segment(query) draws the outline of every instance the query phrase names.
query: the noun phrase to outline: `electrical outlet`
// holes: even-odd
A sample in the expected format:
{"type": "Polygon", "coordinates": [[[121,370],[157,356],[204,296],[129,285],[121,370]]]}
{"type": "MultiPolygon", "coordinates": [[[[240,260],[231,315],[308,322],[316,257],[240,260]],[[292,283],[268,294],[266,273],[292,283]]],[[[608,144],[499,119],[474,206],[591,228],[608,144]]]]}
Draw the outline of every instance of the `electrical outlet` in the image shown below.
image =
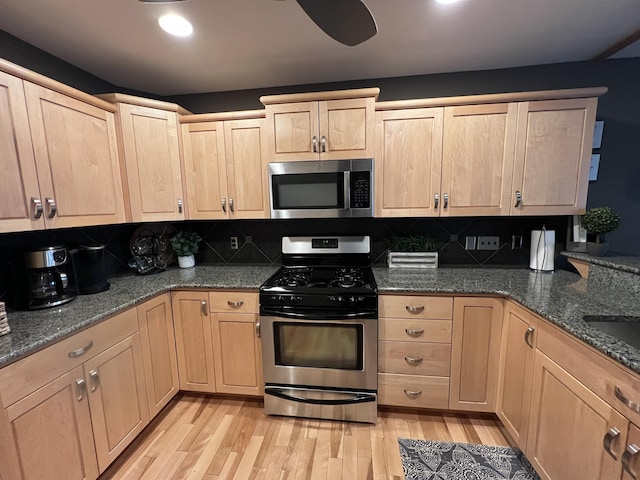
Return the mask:
{"type": "Polygon", "coordinates": [[[499,236],[478,236],[477,249],[480,250],[499,250],[499,236]]]}
{"type": "Polygon", "coordinates": [[[236,236],[231,236],[230,239],[230,248],[233,250],[237,250],[238,248],[238,237],[236,236]]]}
{"type": "Polygon", "coordinates": [[[465,250],[474,250],[476,249],[477,237],[475,236],[466,236],[465,239],[465,250]]]}

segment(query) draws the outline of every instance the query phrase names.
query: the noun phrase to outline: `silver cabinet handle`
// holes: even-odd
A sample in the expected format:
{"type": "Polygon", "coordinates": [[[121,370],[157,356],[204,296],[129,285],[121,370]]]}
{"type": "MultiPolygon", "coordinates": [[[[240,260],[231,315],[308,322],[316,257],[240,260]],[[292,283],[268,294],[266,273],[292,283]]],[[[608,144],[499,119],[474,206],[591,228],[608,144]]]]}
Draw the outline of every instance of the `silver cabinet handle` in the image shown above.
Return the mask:
{"type": "Polygon", "coordinates": [[[438,209],[439,205],[439,194],[437,193],[435,194],[434,195],[434,209],[438,209]]]}
{"type": "Polygon", "coordinates": [[[225,213],[227,212],[226,205],[226,198],[222,198],[222,199],[221,203],[223,212],[225,213]]]}
{"type": "Polygon", "coordinates": [[[625,396],[618,386],[615,386],[614,391],[616,398],[622,402],[625,406],[629,408],[636,413],[640,413],[640,404],[629,399],[625,396]]]}
{"type": "Polygon", "coordinates": [[[239,308],[243,306],[244,302],[240,300],[241,301],[227,301],[228,305],[233,308],[239,308]]]}
{"type": "Polygon", "coordinates": [[[35,197],[31,197],[31,201],[33,205],[33,217],[34,219],[38,219],[42,217],[43,211],[43,206],[41,200],[35,197]]]}
{"type": "Polygon", "coordinates": [[[68,357],[71,358],[76,358],[81,356],[85,354],[88,350],[92,348],[93,344],[93,341],[90,341],[87,345],[78,349],[68,352],[68,357]]]}
{"type": "Polygon", "coordinates": [[[323,135],[321,138],[321,152],[324,153],[327,151],[327,143],[326,136],[323,135]]]}
{"type": "Polygon", "coordinates": [[[315,135],[312,138],[312,149],[313,153],[318,153],[317,138],[315,135]]]}
{"type": "Polygon", "coordinates": [[[78,402],[82,401],[86,392],[86,383],[84,379],[81,378],[76,380],[76,382],[78,393],[77,400],[78,402]]]}
{"type": "Polygon", "coordinates": [[[516,197],[516,202],[514,206],[516,208],[520,207],[522,202],[522,195],[520,191],[516,191],[515,193],[516,197]]]}
{"type": "Polygon", "coordinates": [[[183,201],[182,199],[178,199],[177,202],[178,209],[178,213],[183,213],[183,201]]]}
{"type": "Polygon", "coordinates": [[[234,203],[233,198],[229,198],[229,207],[231,212],[233,213],[234,211],[234,203]]]}
{"type": "Polygon", "coordinates": [[[256,336],[257,338],[261,338],[261,323],[259,320],[255,322],[255,328],[256,336]]]}
{"type": "Polygon", "coordinates": [[[407,364],[414,366],[420,365],[423,361],[423,358],[416,358],[405,356],[404,358],[407,364]]]}
{"type": "Polygon", "coordinates": [[[202,300],[201,303],[201,310],[203,315],[206,316],[208,315],[207,301],[206,300],[202,300]]]}
{"type": "Polygon", "coordinates": [[[95,392],[96,389],[99,383],[99,379],[98,374],[96,370],[91,370],[89,373],[90,376],[92,381],[91,390],[90,388],[91,393],[95,392]]]}
{"type": "Polygon", "coordinates": [[[443,196],[443,207],[444,209],[448,208],[449,198],[448,193],[444,193],[443,196]]]}
{"type": "Polygon", "coordinates": [[[47,217],[51,219],[54,218],[57,212],[57,206],[55,200],[52,198],[47,198],[45,199],[49,209],[49,214],[48,212],[47,217]]]}
{"type": "Polygon", "coordinates": [[[420,306],[416,307],[407,305],[405,307],[408,312],[414,314],[418,314],[424,311],[424,306],[420,306]]]}
{"type": "Polygon", "coordinates": [[[403,390],[406,395],[412,398],[416,398],[420,396],[422,394],[422,390],[413,391],[405,389],[403,390]]]}
{"type": "Polygon", "coordinates": [[[408,329],[408,328],[404,330],[408,336],[415,338],[419,337],[424,333],[424,329],[408,329]]]}
{"type": "Polygon", "coordinates": [[[637,479],[637,472],[633,471],[630,465],[632,461],[637,455],[640,451],[640,448],[635,444],[629,444],[626,449],[622,456],[622,464],[624,469],[634,480],[637,479]]]}
{"type": "Polygon", "coordinates": [[[524,338],[527,345],[532,348],[534,347],[532,340],[531,342],[531,337],[536,329],[532,326],[529,326],[525,334],[524,338]]]}
{"type": "Polygon", "coordinates": [[[617,456],[611,449],[611,444],[613,440],[620,436],[621,433],[620,430],[615,427],[611,427],[608,431],[603,438],[603,446],[606,452],[615,460],[617,460],[617,456]]]}

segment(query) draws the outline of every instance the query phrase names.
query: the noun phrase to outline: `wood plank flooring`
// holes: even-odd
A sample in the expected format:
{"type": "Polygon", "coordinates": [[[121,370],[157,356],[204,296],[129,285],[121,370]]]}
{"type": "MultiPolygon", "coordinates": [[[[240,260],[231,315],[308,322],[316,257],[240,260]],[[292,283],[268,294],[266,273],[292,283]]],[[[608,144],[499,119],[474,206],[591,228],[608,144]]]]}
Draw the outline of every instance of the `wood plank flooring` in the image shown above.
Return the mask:
{"type": "Polygon", "coordinates": [[[447,413],[398,409],[379,410],[377,425],[269,416],[264,415],[262,400],[186,393],[180,393],[111,466],[98,480],[152,480],[285,479],[289,480],[308,479],[344,480],[371,479],[404,480],[397,441],[397,437],[503,445],[509,445],[493,415],[447,413]]]}

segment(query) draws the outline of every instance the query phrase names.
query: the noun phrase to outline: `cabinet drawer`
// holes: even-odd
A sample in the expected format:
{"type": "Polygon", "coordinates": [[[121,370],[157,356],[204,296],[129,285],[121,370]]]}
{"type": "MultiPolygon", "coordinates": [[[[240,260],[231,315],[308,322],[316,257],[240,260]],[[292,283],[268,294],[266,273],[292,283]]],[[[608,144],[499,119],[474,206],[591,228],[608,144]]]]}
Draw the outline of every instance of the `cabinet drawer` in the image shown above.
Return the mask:
{"type": "Polygon", "coordinates": [[[378,358],[379,366],[379,372],[384,373],[391,373],[417,375],[449,376],[450,371],[451,351],[451,344],[403,342],[387,341],[379,341],[379,354],[378,358]]]}
{"type": "Polygon", "coordinates": [[[447,409],[449,400],[449,377],[408,375],[386,374],[382,373],[378,375],[378,403],[382,405],[401,406],[424,408],[436,408],[447,409]]]}
{"type": "Polygon", "coordinates": [[[218,292],[209,292],[210,310],[213,312],[259,313],[259,296],[257,292],[237,291],[222,291],[218,292]]]}
{"type": "Polygon", "coordinates": [[[22,398],[125,338],[138,331],[138,321],[136,308],[132,308],[71,336],[0,370],[0,393],[3,404],[7,407],[22,398]]]}
{"type": "Polygon", "coordinates": [[[401,296],[383,295],[379,297],[379,317],[386,317],[444,319],[452,319],[453,313],[453,297],[447,297],[401,296]]]}
{"type": "Polygon", "coordinates": [[[451,343],[452,320],[410,319],[402,319],[380,318],[379,323],[379,339],[384,340],[414,342],[451,343]]]}

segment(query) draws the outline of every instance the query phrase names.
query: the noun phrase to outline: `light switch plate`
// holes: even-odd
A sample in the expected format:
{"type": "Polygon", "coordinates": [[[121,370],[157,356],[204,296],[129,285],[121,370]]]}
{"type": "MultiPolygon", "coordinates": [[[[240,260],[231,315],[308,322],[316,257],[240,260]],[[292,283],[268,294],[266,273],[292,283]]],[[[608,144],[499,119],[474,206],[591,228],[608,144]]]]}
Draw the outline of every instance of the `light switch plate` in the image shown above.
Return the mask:
{"type": "Polygon", "coordinates": [[[476,249],[477,237],[475,236],[466,236],[465,239],[465,250],[474,250],[476,249]]]}

